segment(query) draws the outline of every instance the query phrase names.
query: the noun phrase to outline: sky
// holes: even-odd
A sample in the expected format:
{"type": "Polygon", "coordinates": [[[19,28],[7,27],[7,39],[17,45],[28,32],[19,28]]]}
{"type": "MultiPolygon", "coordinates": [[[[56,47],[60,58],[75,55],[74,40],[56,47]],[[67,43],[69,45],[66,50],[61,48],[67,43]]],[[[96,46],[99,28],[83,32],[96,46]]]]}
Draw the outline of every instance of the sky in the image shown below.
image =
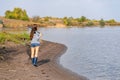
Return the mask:
{"type": "Polygon", "coordinates": [[[57,17],[62,18],[66,16],[67,17],[72,17],[77,18],[83,16],[84,16],[90,19],[95,19],[100,20],[102,17],[104,20],[115,19],[116,21],[120,21],[120,9],[119,11],[120,5],[120,0],[0,0],[0,16],[4,16],[5,11],[7,10],[11,10],[11,11],[16,7],[18,7],[26,10],[29,17],[39,16],[42,17],[49,16],[53,17],[57,17]]]}

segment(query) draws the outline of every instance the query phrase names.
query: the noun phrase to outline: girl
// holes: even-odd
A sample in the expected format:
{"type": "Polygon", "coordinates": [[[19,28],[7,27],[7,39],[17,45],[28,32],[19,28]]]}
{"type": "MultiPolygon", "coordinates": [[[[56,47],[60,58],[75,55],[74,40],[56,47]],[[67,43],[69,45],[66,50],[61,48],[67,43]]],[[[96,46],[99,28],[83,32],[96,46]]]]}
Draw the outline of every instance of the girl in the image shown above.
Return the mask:
{"type": "Polygon", "coordinates": [[[32,64],[37,67],[37,65],[38,53],[40,45],[40,37],[43,35],[41,33],[37,31],[37,26],[38,25],[34,24],[31,31],[30,35],[31,43],[31,54],[32,64]]]}

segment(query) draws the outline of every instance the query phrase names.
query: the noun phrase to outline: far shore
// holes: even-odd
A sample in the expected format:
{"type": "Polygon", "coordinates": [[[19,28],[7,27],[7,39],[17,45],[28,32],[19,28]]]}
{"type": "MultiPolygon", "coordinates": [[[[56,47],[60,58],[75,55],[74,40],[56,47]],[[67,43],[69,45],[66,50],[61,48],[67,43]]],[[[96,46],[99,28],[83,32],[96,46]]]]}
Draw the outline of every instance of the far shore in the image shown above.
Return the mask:
{"type": "Polygon", "coordinates": [[[99,27],[112,26],[110,27],[116,26],[120,26],[120,22],[114,20],[114,19],[106,20],[100,19],[102,20],[92,20],[86,19],[86,21],[78,21],[83,17],[79,18],[74,18],[70,19],[69,17],[67,18],[66,16],[66,19],[62,18],[53,18],[55,17],[51,18],[53,17],[49,18],[48,16],[48,21],[45,21],[45,18],[39,18],[39,20],[37,21],[32,20],[32,18],[29,18],[31,19],[27,21],[16,19],[10,19],[3,17],[5,16],[0,16],[0,21],[2,21],[2,23],[0,23],[0,28],[4,27],[7,28],[21,28],[21,29],[23,28],[30,27],[34,24],[36,24],[40,27],[47,28],[54,28],[52,27],[57,28],[64,28],[77,27],[81,28],[86,27],[95,27],[93,26],[99,27]]]}
{"type": "Polygon", "coordinates": [[[0,61],[0,80],[88,80],[87,78],[79,75],[67,69],[62,67],[59,63],[59,57],[63,54],[64,54],[67,49],[67,47],[65,45],[57,43],[46,41],[43,40],[40,48],[38,62],[38,67],[35,67],[31,65],[30,54],[30,48],[29,44],[23,45],[16,45],[12,43],[6,43],[4,47],[4,49],[2,49],[3,47],[0,46],[0,53],[5,53],[5,59],[2,61],[0,61]]]}

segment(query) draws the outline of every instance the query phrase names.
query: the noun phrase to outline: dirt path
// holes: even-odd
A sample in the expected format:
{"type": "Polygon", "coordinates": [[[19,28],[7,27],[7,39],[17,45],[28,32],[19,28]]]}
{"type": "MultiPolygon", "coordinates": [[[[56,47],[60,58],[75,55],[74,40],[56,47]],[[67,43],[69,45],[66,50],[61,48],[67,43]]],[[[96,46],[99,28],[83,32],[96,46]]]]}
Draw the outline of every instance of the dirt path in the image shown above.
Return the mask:
{"type": "Polygon", "coordinates": [[[84,77],[76,75],[78,74],[73,73],[70,71],[64,68],[58,64],[59,62],[58,58],[66,51],[67,47],[61,44],[49,42],[47,41],[43,41],[43,42],[40,48],[38,62],[38,67],[35,67],[31,65],[31,61],[29,57],[30,53],[30,48],[29,46],[25,47],[27,46],[16,46],[15,48],[15,46],[10,49],[11,51],[8,50],[9,54],[12,54],[10,55],[9,55],[9,59],[3,62],[0,62],[0,80],[88,80],[84,77]]]}

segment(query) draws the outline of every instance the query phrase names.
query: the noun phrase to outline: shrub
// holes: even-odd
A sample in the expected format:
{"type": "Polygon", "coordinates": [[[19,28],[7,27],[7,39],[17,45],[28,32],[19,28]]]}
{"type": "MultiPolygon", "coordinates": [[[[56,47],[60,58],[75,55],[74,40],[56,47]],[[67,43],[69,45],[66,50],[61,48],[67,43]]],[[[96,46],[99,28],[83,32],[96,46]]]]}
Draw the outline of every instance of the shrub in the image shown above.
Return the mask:
{"type": "Polygon", "coordinates": [[[88,26],[93,26],[95,24],[91,21],[90,21],[85,25],[88,26]]]}
{"type": "Polygon", "coordinates": [[[0,20],[0,24],[3,24],[3,22],[4,21],[0,20]]]}
{"type": "Polygon", "coordinates": [[[105,22],[102,18],[99,22],[100,26],[104,26],[105,24],[105,22]]]}
{"type": "Polygon", "coordinates": [[[108,23],[115,23],[117,22],[113,19],[106,21],[108,23]]]}

